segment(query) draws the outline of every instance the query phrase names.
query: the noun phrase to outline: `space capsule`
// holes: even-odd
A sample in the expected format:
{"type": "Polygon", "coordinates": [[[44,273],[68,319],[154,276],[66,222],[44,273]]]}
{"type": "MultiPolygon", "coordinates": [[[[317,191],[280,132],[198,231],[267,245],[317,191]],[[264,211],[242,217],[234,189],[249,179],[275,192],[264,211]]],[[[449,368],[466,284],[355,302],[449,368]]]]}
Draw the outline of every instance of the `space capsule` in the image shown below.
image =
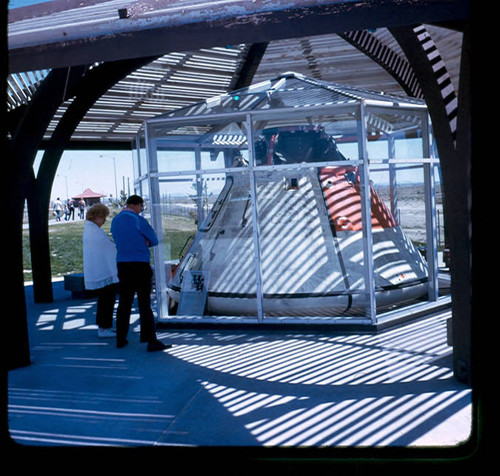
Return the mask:
{"type": "MultiPolygon", "coordinates": [[[[277,167],[260,167],[255,173],[259,244],[259,273],[256,273],[253,224],[249,175],[245,173],[228,174],[221,192],[167,285],[167,290],[177,314],[189,314],[189,292],[183,293],[195,276],[205,292],[204,315],[252,316],[257,314],[257,286],[260,280],[263,299],[263,310],[266,316],[330,316],[363,314],[367,300],[364,273],[364,259],[362,233],[360,181],[358,168],[350,164],[340,152],[334,140],[319,127],[302,127],[263,130],[255,144],[256,164],[261,165],[304,163],[311,165],[297,169],[281,169],[277,167]],[[347,161],[345,166],[316,167],[314,162],[347,161]]],[[[427,291],[427,266],[420,253],[406,236],[375,190],[370,185],[374,280],[377,308],[384,308],[407,302],[425,295],[427,291]]]]}

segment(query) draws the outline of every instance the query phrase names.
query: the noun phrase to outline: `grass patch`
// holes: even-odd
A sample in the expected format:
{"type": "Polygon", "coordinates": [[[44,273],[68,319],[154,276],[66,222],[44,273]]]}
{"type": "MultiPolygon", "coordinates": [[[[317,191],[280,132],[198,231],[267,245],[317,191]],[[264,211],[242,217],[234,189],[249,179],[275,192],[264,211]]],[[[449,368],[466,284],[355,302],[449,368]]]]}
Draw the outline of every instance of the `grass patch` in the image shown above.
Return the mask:
{"type": "MultiPolygon", "coordinates": [[[[84,220],[76,222],[66,222],[56,225],[49,226],[49,233],[50,253],[52,277],[58,277],[73,273],[83,273],[82,237],[84,226],[84,220]]],[[[32,279],[30,254],[29,231],[24,229],[23,234],[23,265],[25,281],[29,281],[32,279]]]]}
{"type": "Polygon", "coordinates": [[[166,259],[179,259],[181,252],[184,256],[189,246],[188,240],[196,234],[197,230],[195,225],[192,219],[186,217],[169,215],[164,221],[163,238],[167,249],[170,244],[170,257],[166,259]]]}
{"type": "MultiPolygon", "coordinates": [[[[64,222],[49,227],[50,256],[52,277],[61,277],[70,273],[83,273],[83,251],[82,238],[85,220],[64,222]]],[[[179,255],[187,240],[196,233],[196,228],[192,221],[183,217],[169,217],[165,222],[167,228],[164,232],[164,242],[170,245],[172,259],[178,259],[179,255]]],[[[32,281],[29,230],[23,230],[23,268],[25,281],[32,281]]],[[[111,220],[109,217],[102,229],[110,235],[111,220]]]]}

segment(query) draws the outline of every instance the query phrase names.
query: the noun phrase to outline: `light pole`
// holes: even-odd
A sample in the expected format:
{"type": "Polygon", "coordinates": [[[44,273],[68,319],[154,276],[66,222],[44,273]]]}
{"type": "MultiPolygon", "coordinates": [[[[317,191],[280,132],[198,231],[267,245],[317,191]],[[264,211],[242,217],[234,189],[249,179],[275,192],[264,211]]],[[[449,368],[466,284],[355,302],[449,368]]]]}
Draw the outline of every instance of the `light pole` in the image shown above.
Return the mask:
{"type": "Polygon", "coordinates": [[[115,157],[110,155],[106,155],[108,154],[104,155],[100,155],[99,157],[101,158],[108,157],[113,159],[114,174],[115,192],[115,200],[117,200],[119,199],[117,191],[117,183],[116,166],[115,157]]]}

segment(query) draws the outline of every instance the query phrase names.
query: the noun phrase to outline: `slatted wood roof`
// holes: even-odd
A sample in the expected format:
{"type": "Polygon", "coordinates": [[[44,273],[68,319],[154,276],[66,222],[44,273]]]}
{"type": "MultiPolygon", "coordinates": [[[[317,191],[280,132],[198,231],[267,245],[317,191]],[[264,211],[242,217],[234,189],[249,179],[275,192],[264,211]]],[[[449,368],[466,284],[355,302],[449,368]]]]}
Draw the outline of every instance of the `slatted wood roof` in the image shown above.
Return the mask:
{"type": "MultiPolygon", "coordinates": [[[[90,109],[72,136],[73,141],[114,142],[129,142],[144,120],[225,92],[235,88],[248,55],[251,43],[242,43],[224,46],[216,46],[187,51],[169,52],[129,75],[110,89],[90,109]]],[[[274,77],[286,71],[293,71],[322,80],[397,94],[405,93],[393,77],[374,61],[349,43],[339,34],[332,33],[323,35],[281,39],[269,42],[254,77],[255,82],[274,77]]],[[[72,36],[86,29],[103,28],[105,19],[113,14],[113,22],[118,22],[116,11],[129,6],[127,14],[132,15],[148,5],[147,1],[133,3],[120,0],[97,2],[91,0],[81,1],[66,0],[64,5],[60,2],[47,2],[59,7],[60,11],[51,11],[47,14],[40,14],[48,7],[45,3],[31,9],[14,9],[9,26],[9,40],[11,45],[19,45],[22,37],[25,46],[30,40],[35,46],[40,39],[54,34],[51,28],[74,30],[72,36]],[[71,7],[84,3],[92,15],[84,18],[81,9],[71,7]]],[[[426,25],[446,64],[454,86],[457,91],[462,33],[448,28],[426,25]]],[[[13,110],[28,102],[49,69],[14,72],[8,76],[7,110],[13,110]]],[[[383,28],[372,29],[373,36],[402,56],[401,50],[387,29],[383,28]]],[[[44,136],[49,138],[72,99],[62,104],[44,136]]],[[[177,8],[195,8],[201,2],[189,0],[177,2],[177,8]]]]}

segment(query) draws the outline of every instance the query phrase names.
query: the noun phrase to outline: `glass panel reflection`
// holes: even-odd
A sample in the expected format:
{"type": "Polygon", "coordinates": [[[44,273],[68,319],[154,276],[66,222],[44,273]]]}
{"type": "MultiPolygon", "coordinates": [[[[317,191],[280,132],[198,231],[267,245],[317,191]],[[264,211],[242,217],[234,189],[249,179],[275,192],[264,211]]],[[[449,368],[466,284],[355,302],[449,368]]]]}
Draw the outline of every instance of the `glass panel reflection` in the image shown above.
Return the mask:
{"type": "MultiPolygon", "coordinates": [[[[425,298],[428,290],[427,263],[415,243],[415,236],[404,218],[402,204],[398,199],[403,171],[393,165],[394,159],[414,159],[420,166],[428,155],[427,119],[423,103],[359,89],[324,83],[291,72],[240,91],[220,95],[152,120],[147,125],[150,168],[148,173],[155,227],[161,227],[162,243],[155,260],[155,271],[160,294],[168,298],[168,312],[161,306],[160,317],[233,318],[244,316],[269,322],[308,317],[324,322],[334,320],[376,324],[377,312],[425,298]],[[382,164],[383,171],[375,170],[374,164],[382,164]]],[[[426,202],[419,196],[419,207],[425,211],[426,237],[430,236],[428,195],[434,193],[430,186],[428,160],[424,166],[426,202]]],[[[144,173],[139,160],[136,173],[144,173]]]]}
{"type": "MultiPolygon", "coordinates": [[[[256,277],[254,263],[253,228],[249,191],[249,175],[247,171],[240,173],[234,173],[226,176],[219,194],[215,194],[216,184],[210,189],[210,184],[222,183],[217,176],[206,174],[202,176],[202,186],[206,191],[206,199],[202,203],[205,216],[196,235],[188,237],[188,241],[174,258],[181,262],[173,265],[171,278],[168,283],[168,292],[173,302],[172,312],[178,315],[192,314],[201,315],[256,316],[256,277]],[[203,312],[195,307],[203,305],[203,312]]],[[[193,207],[191,231],[196,229],[196,215],[193,207]]],[[[175,228],[179,229],[178,222],[175,228]]]]}

